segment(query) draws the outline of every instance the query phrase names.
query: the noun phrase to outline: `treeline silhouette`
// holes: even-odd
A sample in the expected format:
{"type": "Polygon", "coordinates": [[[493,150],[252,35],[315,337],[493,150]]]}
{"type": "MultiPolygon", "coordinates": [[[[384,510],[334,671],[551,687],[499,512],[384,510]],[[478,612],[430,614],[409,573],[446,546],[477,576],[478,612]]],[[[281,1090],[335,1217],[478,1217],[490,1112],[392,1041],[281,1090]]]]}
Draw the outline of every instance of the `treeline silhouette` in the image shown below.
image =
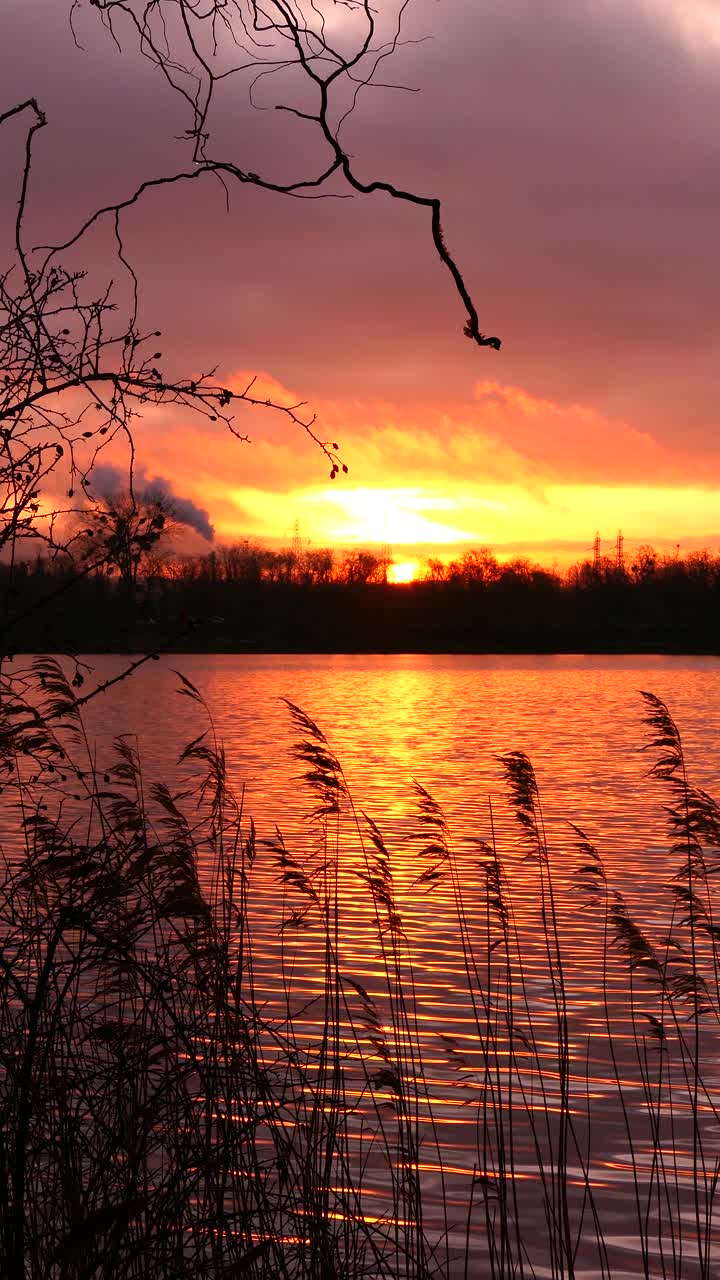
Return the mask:
{"type": "Polygon", "coordinates": [[[124,572],[106,559],[96,570],[79,560],[38,558],[12,567],[0,566],[0,589],[11,598],[9,638],[15,652],[136,652],[165,647],[179,651],[450,652],[717,652],[720,648],[720,557],[707,550],[669,556],[642,545],[627,562],[601,557],[575,564],[562,573],[519,558],[502,564],[488,549],[472,550],[447,565],[434,558],[424,563],[419,580],[404,585],[387,582],[390,560],[370,550],[354,550],[338,555],[329,549],[277,552],[256,544],[244,543],[219,548],[204,556],[176,556],[151,551],[124,572]]]}

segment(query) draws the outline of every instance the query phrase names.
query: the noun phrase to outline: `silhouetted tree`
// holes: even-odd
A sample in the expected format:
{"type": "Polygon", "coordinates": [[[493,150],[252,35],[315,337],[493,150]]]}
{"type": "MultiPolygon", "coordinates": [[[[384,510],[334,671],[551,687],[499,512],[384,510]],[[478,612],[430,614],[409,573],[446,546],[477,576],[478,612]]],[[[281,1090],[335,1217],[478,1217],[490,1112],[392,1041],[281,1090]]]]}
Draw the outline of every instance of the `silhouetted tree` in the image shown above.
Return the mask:
{"type": "Polygon", "coordinates": [[[334,554],[331,548],[308,548],[304,553],[301,565],[301,579],[305,584],[314,585],[327,584],[332,580],[334,567],[334,554]]]}
{"type": "Polygon", "coordinates": [[[442,560],[436,557],[429,557],[425,562],[421,577],[422,581],[439,583],[445,581],[448,576],[447,566],[442,560]]]}
{"type": "Polygon", "coordinates": [[[371,551],[358,549],[345,552],[343,556],[339,571],[339,580],[349,585],[358,585],[383,581],[386,577],[386,569],[380,556],[371,551]]]}
{"type": "MultiPolygon", "coordinates": [[[[478,345],[498,349],[500,340],[481,331],[477,312],[462,274],[444,239],[439,198],[408,191],[383,177],[362,179],[342,141],[341,128],[360,100],[359,86],[371,87],[378,69],[401,42],[405,0],[380,14],[365,0],[345,6],[342,48],[332,39],[323,3],[302,8],[277,0],[261,7],[253,0],[210,0],[200,7],[191,0],[94,0],[86,21],[98,19],[118,50],[131,44],[160,70],[165,89],[173,90],[186,114],[187,165],[151,178],[105,207],[88,210],[70,236],[40,248],[28,249],[25,230],[37,133],[51,127],[39,98],[30,96],[0,111],[0,143],[7,140],[12,155],[19,139],[23,159],[16,177],[17,205],[14,232],[0,275],[0,553],[14,567],[23,540],[42,541],[51,553],[66,550],[69,519],[78,508],[84,509],[94,467],[108,448],[128,447],[128,490],[134,502],[132,418],[160,406],[189,410],[221,423],[240,440],[247,439],[233,423],[234,402],[273,407],[306,431],[326,457],[332,478],[346,469],[335,443],[322,439],[301,403],[272,405],[254,392],[254,379],[237,392],[221,384],[211,371],[189,371],[180,377],[166,373],[160,333],[139,325],[139,280],[123,238],[123,214],[154,188],[182,185],[209,177],[296,196],[336,194],[338,180],[353,194],[381,194],[426,212],[432,248],[448,272],[463,309],[466,335],[478,345]],[[318,169],[289,179],[252,171],[237,150],[244,134],[235,135],[230,155],[215,132],[214,102],[221,79],[225,90],[250,76],[254,84],[270,70],[267,86],[285,86],[272,104],[288,116],[299,130],[313,130],[324,154],[318,169]],[[70,264],[82,260],[83,245],[102,223],[111,231],[117,257],[89,273],[70,264]]],[[[8,591],[1,620],[0,655],[7,650],[15,621],[8,591]]],[[[260,570],[263,577],[292,579],[296,567],[267,557],[260,570]]],[[[3,165],[5,190],[13,189],[12,162],[3,165]]],[[[312,578],[330,575],[316,560],[307,570],[312,578]]],[[[67,2],[74,23],[82,20],[77,4],[67,2]]],[[[90,558],[77,568],[80,577],[90,571],[90,558]]],[[[127,581],[132,556],[121,571],[127,581]]]]}
{"type": "MultiPolygon", "coordinates": [[[[436,560],[433,574],[399,589],[383,582],[379,555],[359,549],[337,557],[317,548],[315,569],[308,551],[301,556],[301,572],[291,574],[286,556],[250,542],[239,544],[227,559],[231,576],[223,575],[226,547],[204,556],[157,554],[156,545],[144,552],[137,566],[138,601],[112,577],[92,575],[76,587],[78,609],[58,616],[54,636],[68,647],[102,648],[102,627],[112,619],[114,643],[118,648],[129,635],[140,648],[143,627],[201,613],[220,628],[200,633],[199,648],[215,644],[283,648],[288,645],[349,650],[370,648],[486,651],[495,649],[713,651],[720,648],[720,558],[706,551],[680,556],[658,556],[655,571],[644,578],[587,561],[569,568],[564,576],[519,557],[495,565],[491,579],[466,582],[436,560]]],[[[31,605],[44,593],[57,595],[68,573],[61,560],[40,557],[19,564],[15,578],[21,606],[31,605]]],[[[39,649],[43,631],[30,628],[24,633],[29,648],[39,649]]],[[[470,554],[471,566],[488,559],[470,554]]],[[[0,591],[7,571],[0,563],[0,591]]]]}
{"type": "MultiPolygon", "coordinates": [[[[137,293],[132,289],[130,299],[112,279],[101,281],[65,265],[62,257],[72,249],[74,253],[99,215],[92,215],[65,245],[28,250],[25,243],[25,226],[36,134],[49,125],[36,98],[30,98],[0,113],[0,142],[16,143],[18,131],[24,140],[22,167],[16,177],[18,198],[12,246],[6,249],[6,266],[0,275],[0,556],[10,568],[10,584],[0,605],[0,660],[11,644],[14,622],[12,577],[21,558],[41,544],[53,554],[65,553],[76,528],[72,516],[86,510],[93,469],[109,446],[128,445],[128,490],[134,503],[132,419],[159,406],[189,410],[213,421],[220,421],[240,440],[247,440],[234,426],[232,407],[235,400],[276,410],[310,433],[335,470],[340,465],[335,451],[312,432],[313,419],[300,416],[301,405],[277,405],[253,394],[253,379],[239,393],[227,389],[208,372],[170,379],[163,371],[159,331],[145,332],[138,326],[137,293]]],[[[117,220],[117,240],[121,266],[127,267],[117,220]]],[[[93,569],[91,557],[77,568],[80,578],[93,569]]],[[[10,164],[4,170],[6,191],[13,187],[10,164]]]]}
{"type": "Polygon", "coordinates": [[[656,572],[658,565],[658,555],[654,548],[648,544],[640,544],[637,548],[631,568],[632,574],[640,581],[653,577],[656,572]]]}
{"type": "Polygon", "coordinates": [[[70,544],[75,555],[85,562],[95,564],[100,570],[110,574],[117,572],[126,587],[134,588],[143,561],[146,574],[151,567],[153,576],[157,576],[163,562],[155,560],[151,565],[146,558],[155,552],[161,539],[170,537],[174,526],[175,509],[171,499],[160,491],[150,490],[136,497],[128,493],[110,494],[78,515],[83,526],[70,544]]]}
{"type": "Polygon", "coordinates": [[[500,571],[498,563],[494,555],[485,547],[465,552],[460,560],[450,562],[447,569],[447,580],[460,582],[467,587],[474,586],[487,586],[497,581],[500,571]]]}

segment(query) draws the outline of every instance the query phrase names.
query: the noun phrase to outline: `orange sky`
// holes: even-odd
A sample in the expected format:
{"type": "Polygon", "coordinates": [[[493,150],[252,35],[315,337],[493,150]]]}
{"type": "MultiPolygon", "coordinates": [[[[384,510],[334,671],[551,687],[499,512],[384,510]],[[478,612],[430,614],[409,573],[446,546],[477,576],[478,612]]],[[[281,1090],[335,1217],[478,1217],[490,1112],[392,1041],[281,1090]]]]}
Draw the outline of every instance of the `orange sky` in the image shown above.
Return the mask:
{"type": "MultiPolygon", "coordinates": [[[[430,242],[427,211],[377,195],[301,201],[242,184],[224,191],[215,179],[149,193],[123,215],[124,246],[141,282],[141,324],[161,331],[166,372],[196,375],[210,368],[236,389],[252,375],[279,402],[307,401],[322,439],[337,440],[350,473],[330,483],[326,461],[307,437],[267,410],[237,411],[237,426],[253,438],[244,446],[215,425],[163,410],[136,423],[137,463],[185,503],[190,523],[223,541],[249,537],[282,546],[296,525],[312,545],[388,545],[403,564],[484,544],[498,553],[563,564],[586,555],[598,530],[608,550],[621,528],[629,551],[642,541],[664,548],[720,547],[720,336],[720,223],[720,21],[707,0],[574,0],[574,4],[415,0],[404,12],[406,42],[383,67],[382,86],[364,90],[342,136],[364,180],[382,176],[442,199],[444,236],[462,267],[485,331],[501,335],[502,351],[481,350],[462,337],[463,308],[430,242]]],[[[91,209],[130,194],[143,179],[188,166],[186,106],[139,55],[129,23],[114,44],[92,6],[78,7],[74,43],[63,4],[9,0],[0,61],[7,102],[37,93],[50,123],[38,138],[27,232],[39,244],[71,235],[91,209]]],[[[211,151],[276,182],[315,172],[326,160],[318,134],[300,118],[272,110],[280,102],[307,105],[292,78],[264,77],[249,100],[249,73],[224,80],[207,123],[211,151]]],[[[84,243],[82,267],[128,284],[109,222],[84,243]]],[[[0,201],[0,230],[11,236],[16,194],[9,182],[0,201]]],[[[335,36],[350,40],[354,17],[333,7],[335,36]]],[[[5,172],[15,172],[21,154],[7,131],[5,172]]],[[[123,468],[122,457],[108,454],[102,464],[123,468]]],[[[177,46],[178,66],[192,56],[177,46]]]]}
{"type": "MultiPolygon", "coordinates": [[[[192,420],[173,430],[174,452],[172,475],[177,489],[209,512],[218,541],[250,537],[276,545],[291,541],[296,520],[302,536],[315,546],[390,545],[395,560],[405,565],[431,555],[447,559],[470,546],[489,545],[500,558],[521,554],[543,563],[567,564],[588,554],[597,529],[608,548],[622,528],[627,550],[642,542],[685,550],[713,544],[720,510],[716,456],[662,446],[651,434],[578,403],[562,406],[488,379],[477,382],[471,401],[455,401],[443,409],[417,405],[335,400],[313,404],[328,440],[337,440],[351,470],[331,483],[322,454],[298,430],[293,437],[257,409],[244,418],[253,437],[248,446],[205,426],[201,432],[192,420]]],[[[150,475],[168,473],[165,432],[144,430],[141,451],[150,475]]],[[[267,376],[257,385],[279,403],[295,402],[298,396],[267,376]]],[[[239,388],[246,380],[244,371],[232,381],[239,388]]]]}

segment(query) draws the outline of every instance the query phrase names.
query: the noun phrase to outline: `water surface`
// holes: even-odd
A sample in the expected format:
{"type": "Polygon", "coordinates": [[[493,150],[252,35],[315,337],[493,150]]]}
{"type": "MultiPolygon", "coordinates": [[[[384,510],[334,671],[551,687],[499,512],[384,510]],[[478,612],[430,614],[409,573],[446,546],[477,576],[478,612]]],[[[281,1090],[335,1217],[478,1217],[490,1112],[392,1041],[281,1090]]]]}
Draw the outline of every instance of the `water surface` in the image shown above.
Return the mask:
{"type": "MultiPolygon", "coordinates": [[[[208,727],[197,703],[178,694],[177,668],[201,691],[226,754],[229,777],[255,822],[261,845],[281,829],[288,848],[302,866],[317,860],[318,824],[306,821],[314,801],[299,778],[286,699],[303,708],[322,729],[340,760],[355,804],[379,825],[388,847],[415,991],[416,1039],[428,1088],[418,1089],[418,1106],[428,1125],[420,1166],[443,1248],[462,1250],[473,1172],[494,1176],[492,1143],[478,1137],[494,1099],[507,1094],[511,1056],[516,1078],[513,1178],[525,1224],[536,1227],[535,1273],[545,1274],[539,1162],[531,1120],[558,1110],[557,990],[543,927],[541,879],[511,812],[499,755],[524,751],[535,766],[556,894],[557,917],[569,1009],[572,1108],[579,1149],[569,1152],[570,1180],[580,1187],[587,1168],[605,1214],[603,1233],[617,1274],[692,1274],[693,1161],[682,1055],[667,1064],[645,1031],[663,1010],[649,984],[613,954],[603,962],[603,913],[588,908],[573,874],[580,861],[576,823],[600,852],[611,890],[621,895],[629,916],[657,946],[674,922],[670,884],[678,865],[666,829],[666,794],[650,773],[643,688],[665,700],[682,731],[691,781],[710,792],[720,791],[720,664],[716,658],[574,657],[176,655],[148,665],[89,708],[88,723],[104,758],[116,733],[136,733],[149,775],[170,781],[183,775],[176,762],[183,744],[208,727]],[[536,1059],[509,1046],[506,997],[493,997],[495,1081],[489,1083],[487,1043],[476,997],[484,975],[468,971],[468,942],[487,963],[486,881],[480,867],[476,840],[493,841],[504,865],[524,969],[512,974],[525,1034],[533,1029],[536,1059]],[[414,778],[444,807],[458,876],[417,883],[429,863],[420,859],[414,778]],[[457,912],[458,886],[468,913],[464,947],[457,912]],[[657,1151],[666,1143],[672,1173],[658,1174],[657,1151]],[[645,1218],[647,1261],[642,1261],[638,1220],[645,1218]],[[662,1092],[677,1075],[672,1104],[662,1092]],[[647,1079],[658,1083],[656,1114],[647,1079]],[[621,1080],[626,1113],[617,1105],[621,1080]],[[440,1176],[448,1218],[441,1213],[440,1176]]],[[[309,912],[300,929],[281,928],[306,903],[280,882],[273,849],[263,846],[253,873],[257,985],[264,1001],[296,1011],[295,1033],[311,1054],[322,1022],[319,1009],[324,986],[323,929],[309,912]]],[[[338,953],[343,971],[385,1011],[388,994],[373,899],[361,877],[366,868],[351,813],[340,824],[338,953]]],[[[707,1158],[720,1154],[719,1127],[713,1109],[717,1082],[713,1047],[704,1067],[707,1158]]],[[[364,1047],[347,1045],[348,1090],[359,1100],[357,1141],[373,1110],[352,1070],[364,1047]]],[[[578,1274],[600,1275],[591,1222],[579,1229],[578,1274]]],[[[385,1212],[382,1171],[369,1165],[364,1203],[367,1214],[385,1212]]],[[[481,1194],[473,1234],[476,1275],[488,1267],[481,1194]]],[[[122,658],[89,659],[99,680],[121,670],[122,658]]]]}

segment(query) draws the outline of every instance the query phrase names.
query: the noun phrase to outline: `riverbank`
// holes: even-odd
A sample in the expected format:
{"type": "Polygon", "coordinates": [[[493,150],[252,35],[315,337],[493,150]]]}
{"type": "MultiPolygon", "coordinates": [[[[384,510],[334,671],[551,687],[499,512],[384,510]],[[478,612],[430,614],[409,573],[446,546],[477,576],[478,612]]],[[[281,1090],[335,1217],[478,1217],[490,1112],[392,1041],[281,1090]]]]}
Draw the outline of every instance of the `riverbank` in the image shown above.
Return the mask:
{"type": "Polygon", "coordinates": [[[720,593],[702,582],[664,583],[635,584],[601,581],[581,587],[544,578],[488,586],[435,583],[340,585],[161,581],[137,583],[130,593],[124,584],[101,577],[64,585],[50,597],[47,585],[28,578],[17,593],[4,648],[16,652],[145,652],[150,651],[240,653],[559,653],[720,654],[720,593]]]}

